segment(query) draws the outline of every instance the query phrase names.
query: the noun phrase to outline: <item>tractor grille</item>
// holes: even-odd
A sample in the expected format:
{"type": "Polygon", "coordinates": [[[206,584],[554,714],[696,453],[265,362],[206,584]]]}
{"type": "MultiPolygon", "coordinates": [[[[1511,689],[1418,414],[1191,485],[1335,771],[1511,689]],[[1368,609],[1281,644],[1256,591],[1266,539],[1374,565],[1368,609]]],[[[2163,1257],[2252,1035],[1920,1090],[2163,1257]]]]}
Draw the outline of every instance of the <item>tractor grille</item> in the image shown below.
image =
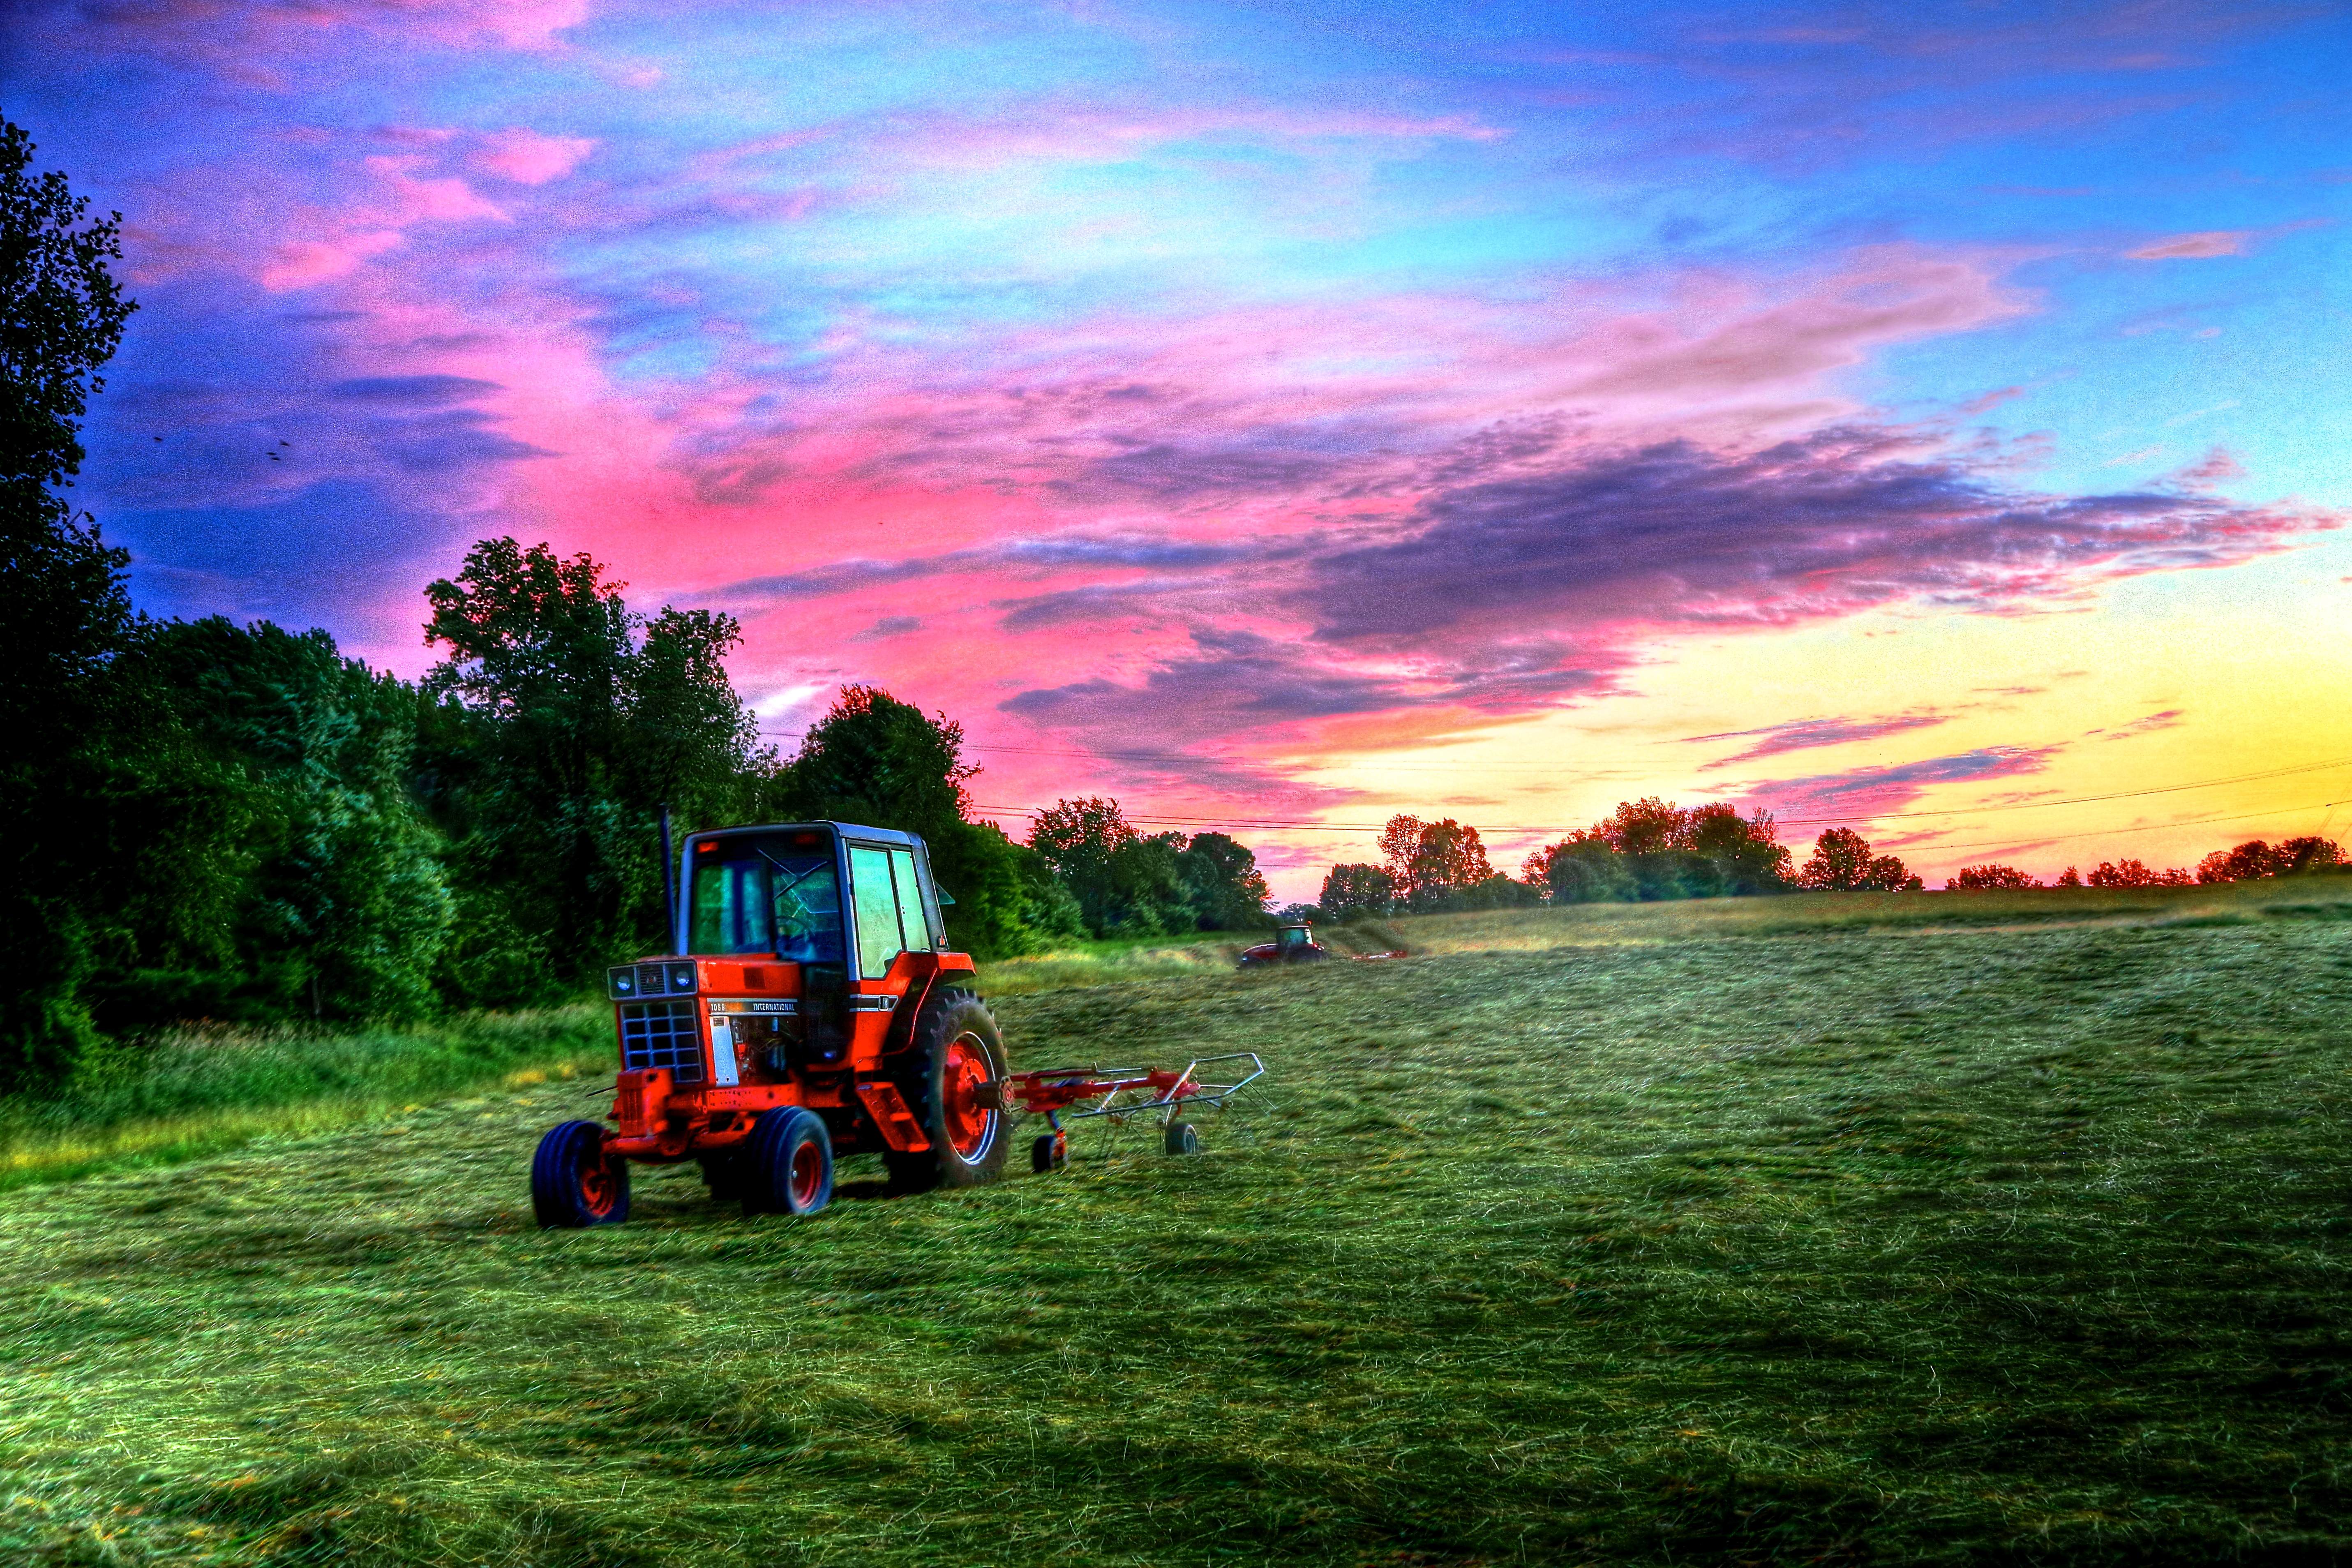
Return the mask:
{"type": "Polygon", "coordinates": [[[693,1001],[625,1003],[619,1007],[623,1069],[667,1068],[677,1083],[700,1082],[703,1076],[698,1009],[693,1001]]]}

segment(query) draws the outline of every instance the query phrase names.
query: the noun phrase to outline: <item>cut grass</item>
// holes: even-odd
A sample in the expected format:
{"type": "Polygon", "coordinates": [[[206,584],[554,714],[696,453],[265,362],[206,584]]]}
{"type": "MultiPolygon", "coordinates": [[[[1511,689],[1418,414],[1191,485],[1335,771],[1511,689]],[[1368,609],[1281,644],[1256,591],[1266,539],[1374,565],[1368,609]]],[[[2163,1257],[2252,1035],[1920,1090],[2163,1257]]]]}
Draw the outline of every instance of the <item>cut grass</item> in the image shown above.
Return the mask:
{"type": "Polygon", "coordinates": [[[2352,1053],[2352,927],[2302,918],[1933,935],[1851,931],[1606,942],[1242,975],[1219,972],[1009,996],[1001,1008],[1019,1061],[1260,1048],[1276,1073],[1255,1110],[1205,1122],[1203,1156],[1168,1160],[1143,1129],[1087,1131],[1071,1172],[962,1194],[842,1203],[814,1221],[745,1220],[704,1200],[691,1167],[644,1173],[629,1226],[570,1234],[531,1228],[523,1170],[541,1129],[591,1109],[572,1086],[501,1092],[205,1163],[16,1193],[0,1203],[0,1561],[607,1564],[1766,1562],[2335,1561],[2352,1550],[2352,1149],[2341,1131],[2352,1053]]]}
{"type": "Polygon", "coordinates": [[[51,1098],[0,1099],[0,1190],[135,1163],[164,1164],[226,1152],[259,1137],[309,1134],[492,1084],[514,1087],[611,1067],[610,1010],[602,1004],[585,1004],[513,1015],[471,1015],[437,1025],[349,1030],[191,1028],[171,1031],[123,1047],[51,1098]]]}
{"type": "MultiPolygon", "coordinates": [[[[2236,923],[2265,919],[2352,920],[2352,874],[2185,888],[2075,889],[1915,893],[1803,893],[1772,897],[1576,905],[1320,923],[1315,939],[1343,957],[1402,948],[1417,954],[1548,951],[1572,947],[1671,943],[1700,940],[1868,931],[1932,934],[1977,929],[2236,923]]],[[[982,968],[982,982],[992,995],[1026,994],[1069,987],[1172,978],[1231,968],[1244,947],[1269,938],[1264,931],[1208,933],[1072,943],[1041,954],[992,962],[982,968]]]]}

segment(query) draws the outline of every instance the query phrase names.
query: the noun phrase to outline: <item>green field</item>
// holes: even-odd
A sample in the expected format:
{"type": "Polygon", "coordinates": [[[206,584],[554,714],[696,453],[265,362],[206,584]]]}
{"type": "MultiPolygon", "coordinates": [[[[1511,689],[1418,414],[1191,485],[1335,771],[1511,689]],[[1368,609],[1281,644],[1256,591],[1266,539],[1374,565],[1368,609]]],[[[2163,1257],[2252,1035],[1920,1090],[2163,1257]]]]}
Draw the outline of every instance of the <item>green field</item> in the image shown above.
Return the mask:
{"type": "Polygon", "coordinates": [[[1140,1128],[1078,1139],[1070,1172],[963,1194],[882,1200],[854,1161],[848,1194],[815,1221],[745,1220],[706,1201],[690,1168],[640,1174],[636,1217],[619,1229],[543,1234],[530,1226],[523,1167],[543,1126],[601,1109],[578,1079],[508,1088],[165,1166],[121,1170],[0,1194],[0,1562],[605,1564],[1790,1563],[2333,1562],[2352,1555],[2352,1142],[2344,1135],[2352,1027],[2352,881],[2215,892],[1794,899],[1392,921],[1418,958],[1239,976],[1193,952],[1024,961],[993,974],[1017,1062],[1259,1048],[1274,1075],[1254,1110],[1205,1122],[1202,1155],[1171,1161],[1140,1128]]]}

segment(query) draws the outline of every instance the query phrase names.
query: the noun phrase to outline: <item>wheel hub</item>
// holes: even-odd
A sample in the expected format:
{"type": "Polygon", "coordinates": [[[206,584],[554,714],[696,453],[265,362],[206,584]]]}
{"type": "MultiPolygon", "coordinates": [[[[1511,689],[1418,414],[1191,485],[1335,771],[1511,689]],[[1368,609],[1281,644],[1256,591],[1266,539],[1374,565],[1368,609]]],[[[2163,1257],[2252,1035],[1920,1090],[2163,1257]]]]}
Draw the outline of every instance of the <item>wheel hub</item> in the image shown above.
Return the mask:
{"type": "Polygon", "coordinates": [[[968,1032],[949,1044],[941,1073],[942,1120],[947,1139],[958,1157],[970,1163],[984,1151],[994,1132],[997,1111],[982,1102],[982,1089],[991,1082],[991,1065],[985,1047],[968,1032]]]}
{"type": "Polygon", "coordinates": [[[601,1217],[612,1212],[617,1200],[617,1184],[601,1151],[584,1151],[578,1176],[579,1190],[583,1206],[590,1215],[601,1217]]]}
{"type": "Polygon", "coordinates": [[[789,1188],[793,1208],[797,1211],[804,1211],[814,1204],[822,1182],[823,1162],[819,1149],[813,1141],[801,1143],[793,1152],[789,1179],[789,1188]]]}

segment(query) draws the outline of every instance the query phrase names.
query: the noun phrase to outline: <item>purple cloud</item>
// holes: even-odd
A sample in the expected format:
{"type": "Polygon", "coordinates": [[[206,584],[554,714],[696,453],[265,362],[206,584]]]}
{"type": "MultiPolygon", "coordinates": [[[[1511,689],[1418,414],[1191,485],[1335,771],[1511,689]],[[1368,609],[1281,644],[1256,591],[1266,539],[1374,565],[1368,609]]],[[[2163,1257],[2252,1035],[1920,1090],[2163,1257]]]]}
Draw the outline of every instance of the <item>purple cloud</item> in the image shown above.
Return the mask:
{"type": "Polygon", "coordinates": [[[1711,771],[1743,762],[1793,751],[1841,744],[1948,722],[1948,714],[1917,713],[1862,720],[1830,718],[1799,721],[1753,730],[1722,732],[1684,738],[1686,744],[1758,737],[1756,743],[1731,755],[1706,764],[1702,771],[1711,771]]]}
{"type": "Polygon", "coordinates": [[[1980,611],[2073,592],[2096,579],[2235,563],[2279,549],[2301,532],[2338,525],[2333,516],[2232,505],[2211,497],[2160,491],[2056,498],[2008,491],[1955,458],[1906,458],[1911,440],[1890,431],[1845,427],[1745,455],[1718,455],[1683,440],[1595,458],[1538,475],[1465,487],[1432,499],[1420,510],[1429,525],[1401,536],[1334,551],[1317,561],[1301,595],[1322,641],[1375,647],[1493,636],[1494,626],[1578,625],[1645,634],[1667,626],[1781,624],[1846,613],[1915,596],[1980,611]]]}
{"type": "Polygon", "coordinates": [[[1860,823],[1903,810],[1932,785],[1991,780],[2042,773],[2064,748],[2062,744],[2042,747],[1994,746],[1900,764],[1863,767],[1834,773],[1765,782],[1748,786],[1743,802],[1772,812],[1782,819],[1820,819],[1860,823]]]}
{"type": "Polygon", "coordinates": [[[2140,735],[2173,727],[2181,721],[2183,710],[2167,710],[2116,726],[2094,729],[2086,732],[2086,738],[2094,736],[2111,742],[2131,739],[2140,735]]]}

